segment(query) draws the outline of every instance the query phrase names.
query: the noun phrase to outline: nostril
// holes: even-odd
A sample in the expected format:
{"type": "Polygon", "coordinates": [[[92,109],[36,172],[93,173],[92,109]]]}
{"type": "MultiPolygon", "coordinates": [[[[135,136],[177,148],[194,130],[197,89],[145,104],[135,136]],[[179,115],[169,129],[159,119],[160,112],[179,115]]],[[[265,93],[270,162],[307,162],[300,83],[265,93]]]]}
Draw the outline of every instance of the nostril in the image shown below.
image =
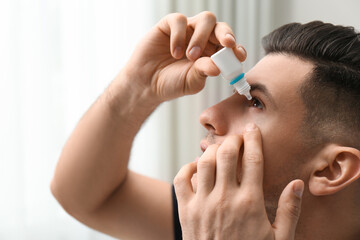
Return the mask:
{"type": "Polygon", "coordinates": [[[203,125],[205,126],[204,127],[208,130],[215,130],[215,129],[211,124],[207,123],[203,125]]]}

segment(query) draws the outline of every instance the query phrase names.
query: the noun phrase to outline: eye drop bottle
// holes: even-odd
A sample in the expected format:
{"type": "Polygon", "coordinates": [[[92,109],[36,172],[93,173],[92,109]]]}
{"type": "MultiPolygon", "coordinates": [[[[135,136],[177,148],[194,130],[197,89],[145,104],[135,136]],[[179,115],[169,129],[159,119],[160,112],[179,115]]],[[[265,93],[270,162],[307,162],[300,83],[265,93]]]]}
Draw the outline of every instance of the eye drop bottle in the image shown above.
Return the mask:
{"type": "Polygon", "coordinates": [[[230,82],[229,84],[234,87],[239,94],[246,96],[247,99],[250,100],[252,99],[250,92],[251,87],[247,82],[244,76],[242,63],[238,60],[233,51],[232,48],[224,48],[212,55],[211,58],[218,68],[220,69],[222,77],[230,82]]]}

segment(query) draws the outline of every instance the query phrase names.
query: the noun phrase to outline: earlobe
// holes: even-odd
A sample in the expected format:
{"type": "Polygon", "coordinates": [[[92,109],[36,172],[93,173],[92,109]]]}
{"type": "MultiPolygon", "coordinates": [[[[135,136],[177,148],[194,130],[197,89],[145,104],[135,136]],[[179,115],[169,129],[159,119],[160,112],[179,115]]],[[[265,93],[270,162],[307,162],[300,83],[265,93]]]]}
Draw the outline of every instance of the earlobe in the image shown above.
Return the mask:
{"type": "Polygon", "coordinates": [[[323,148],[313,161],[313,170],[310,177],[309,182],[309,189],[312,194],[316,196],[330,195],[335,193],[343,189],[350,184],[356,180],[360,178],[360,151],[355,148],[341,146],[333,144],[330,144],[323,148]]]}

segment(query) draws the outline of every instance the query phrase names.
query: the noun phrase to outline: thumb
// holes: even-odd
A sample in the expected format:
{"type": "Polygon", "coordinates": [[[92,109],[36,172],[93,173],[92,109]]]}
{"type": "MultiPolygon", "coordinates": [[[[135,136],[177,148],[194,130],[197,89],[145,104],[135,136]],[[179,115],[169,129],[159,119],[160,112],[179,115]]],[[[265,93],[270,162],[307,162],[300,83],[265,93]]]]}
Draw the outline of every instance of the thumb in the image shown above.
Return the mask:
{"type": "Polygon", "coordinates": [[[300,215],[301,209],[301,204],[302,196],[304,189],[304,182],[301,180],[295,180],[290,182],[283,191],[280,197],[277,211],[275,221],[273,224],[273,226],[275,233],[275,240],[293,240],[295,237],[295,232],[298,220],[300,215]]]}
{"type": "Polygon", "coordinates": [[[220,74],[220,71],[209,57],[202,57],[198,59],[197,59],[191,67],[188,72],[186,78],[186,85],[185,94],[187,95],[196,93],[203,89],[205,85],[205,81],[208,76],[216,76],[220,74]]]}

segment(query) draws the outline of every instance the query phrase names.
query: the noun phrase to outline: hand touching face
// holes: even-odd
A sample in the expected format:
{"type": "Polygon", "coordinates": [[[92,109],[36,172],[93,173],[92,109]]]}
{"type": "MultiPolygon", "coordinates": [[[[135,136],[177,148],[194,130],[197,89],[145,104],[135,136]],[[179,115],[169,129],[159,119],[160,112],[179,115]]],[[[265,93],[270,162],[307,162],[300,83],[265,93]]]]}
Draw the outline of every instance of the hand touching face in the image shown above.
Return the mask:
{"type": "Polygon", "coordinates": [[[300,213],[301,199],[304,186],[302,180],[295,180],[288,184],[281,195],[275,222],[271,225],[268,219],[265,207],[263,191],[263,165],[262,144],[260,130],[253,124],[248,124],[243,136],[239,135],[228,136],[221,145],[216,144],[210,145],[198,160],[183,167],[175,178],[174,183],[178,201],[180,222],[182,227],[184,239],[284,239],[288,240],[294,238],[297,221],[300,213]],[[191,181],[192,175],[197,171],[197,184],[195,193],[191,181]],[[244,145],[244,154],[241,162],[239,159],[240,147],[244,145]],[[241,163],[241,177],[240,182],[237,175],[238,163],[241,163]]]}

